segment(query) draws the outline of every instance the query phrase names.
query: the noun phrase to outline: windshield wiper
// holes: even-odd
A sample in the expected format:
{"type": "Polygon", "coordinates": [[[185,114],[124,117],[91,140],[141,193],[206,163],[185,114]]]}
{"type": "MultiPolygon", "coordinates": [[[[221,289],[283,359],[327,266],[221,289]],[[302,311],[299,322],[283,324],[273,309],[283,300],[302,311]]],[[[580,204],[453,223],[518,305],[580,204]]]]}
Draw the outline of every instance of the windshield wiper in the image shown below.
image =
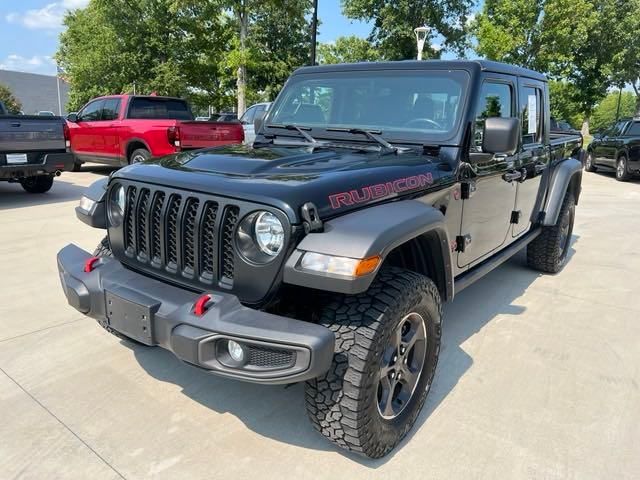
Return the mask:
{"type": "Polygon", "coordinates": [[[279,124],[270,124],[265,127],[269,128],[280,129],[284,129],[293,131],[297,131],[309,144],[316,146],[320,143],[304,130],[311,130],[310,127],[299,126],[294,124],[287,124],[283,125],[279,124]]]}
{"type": "Polygon", "coordinates": [[[347,132],[347,133],[363,135],[379,144],[382,148],[381,154],[388,154],[392,153],[395,154],[399,153],[401,149],[392,145],[381,137],[382,132],[378,130],[369,130],[358,128],[327,128],[327,131],[338,132],[347,132]]]}

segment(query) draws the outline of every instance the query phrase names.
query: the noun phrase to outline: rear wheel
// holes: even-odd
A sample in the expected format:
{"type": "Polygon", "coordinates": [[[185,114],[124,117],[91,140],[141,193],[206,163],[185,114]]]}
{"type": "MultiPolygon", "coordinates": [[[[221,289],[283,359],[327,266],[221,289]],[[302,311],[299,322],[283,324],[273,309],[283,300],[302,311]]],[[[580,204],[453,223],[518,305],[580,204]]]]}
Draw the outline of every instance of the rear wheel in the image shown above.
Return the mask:
{"type": "Polygon", "coordinates": [[[39,175],[22,179],[20,182],[23,189],[29,193],[45,193],[51,189],[54,181],[53,176],[47,175],[39,175]]]}
{"type": "Polygon", "coordinates": [[[625,155],[621,155],[618,159],[616,167],[616,180],[624,182],[630,180],[630,174],[628,170],[628,163],[627,159],[625,155]]]}
{"type": "Polygon", "coordinates": [[[132,152],[129,158],[129,163],[131,164],[143,162],[151,158],[151,153],[147,150],[143,148],[139,148],[141,149],[137,149],[132,152]]]}
{"type": "Polygon", "coordinates": [[[563,202],[556,224],[552,226],[543,227],[542,233],[527,246],[527,263],[531,268],[548,273],[557,273],[564,267],[570,246],[575,216],[575,200],[572,192],[568,191],[563,202]]]}
{"type": "Polygon", "coordinates": [[[587,155],[585,162],[585,170],[588,172],[595,172],[598,170],[595,166],[593,154],[594,153],[590,152],[587,155]]]}
{"type": "Polygon", "coordinates": [[[320,323],[335,332],[336,340],[334,359],[329,371],[321,377],[307,382],[305,389],[307,413],[316,430],[340,447],[373,458],[382,457],[392,450],[411,429],[424,403],[434,375],[439,353],[441,333],[441,300],[436,286],[430,279],[416,273],[396,268],[384,268],[367,292],[352,296],[337,296],[322,310],[320,323]]]}

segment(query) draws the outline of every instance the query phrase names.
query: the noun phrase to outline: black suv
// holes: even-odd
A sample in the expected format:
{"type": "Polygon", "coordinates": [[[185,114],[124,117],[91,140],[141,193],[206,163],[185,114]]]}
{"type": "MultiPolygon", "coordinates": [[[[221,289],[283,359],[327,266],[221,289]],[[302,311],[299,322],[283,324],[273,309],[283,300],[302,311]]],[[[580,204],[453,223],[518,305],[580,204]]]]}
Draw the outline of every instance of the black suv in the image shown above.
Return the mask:
{"type": "Polygon", "coordinates": [[[585,168],[588,172],[594,172],[598,170],[607,171],[615,171],[616,179],[620,181],[627,181],[634,175],[640,174],[640,118],[624,119],[617,122],[612,126],[606,129],[601,133],[595,135],[593,140],[588,147],[585,168]]]}
{"type": "Polygon", "coordinates": [[[78,217],[89,225],[106,230],[107,236],[93,255],[71,244],[59,252],[58,265],[64,291],[70,304],[112,332],[148,345],[165,347],[184,361],[224,377],[267,384],[305,382],[307,413],[318,431],[341,447],[372,457],[383,457],[408,433],[422,408],[434,376],[441,344],[442,303],[453,300],[455,294],[525,247],[530,267],[546,272],[559,272],[567,258],[582,174],[580,135],[550,134],[548,86],[545,77],[532,71],[484,61],[428,61],[304,67],[294,73],[264,119],[256,120],[257,139],[252,146],[232,146],[179,154],[126,167],[90,187],[77,210],[78,217]]]}

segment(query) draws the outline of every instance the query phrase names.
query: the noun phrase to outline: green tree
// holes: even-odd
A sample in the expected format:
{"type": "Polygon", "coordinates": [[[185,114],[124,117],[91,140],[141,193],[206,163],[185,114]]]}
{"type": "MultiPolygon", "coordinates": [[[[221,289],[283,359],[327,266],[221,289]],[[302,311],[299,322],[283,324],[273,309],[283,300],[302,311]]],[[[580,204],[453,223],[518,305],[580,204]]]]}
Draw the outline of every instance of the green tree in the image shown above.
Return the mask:
{"type": "MultiPolygon", "coordinates": [[[[305,17],[310,13],[311,5],[310,0],[228,0],[222,4],[231,12],[231,23],[236,35],[231,43],[231,48],[224,63],[227,68],[236,72],[237,110],[239,115],[243,114],[247,106],[247,91],[250,81],[248,74],[253,69],[270,70],[263,64],[270,62],[265,44],[276,45],[289,49],[287,43],[290,38],[265,35],[265,32],[271,32],[276,35],[284,30],[297,34],[301,32],[294,27],[308,28],[308,23],[305,17]],[[265,25],[270,22],[269,26],[265,25]]],[[[299,35],[295,35],[291,40],[291,46],[300,47],[300,40],[299,35]]],[[[276,54],[281,57],[282,53],[276,54]]]]}
{"type": "Polygon", "coordinates": [[[615,64],[614,72],[615,82],[618,86],[630,84],[636,94],[635,115],[640,116],[640,35],[637,34],[640,30],[640,0],[631,0],[631,7],[627,10],[622,22],[619,33],[623,38],[624,49],[616,55],[614,60],[615,64]]]}
{"type": "Polygon", "coordinates": [[[574,128],[580,128],[583,120],[583,113],[580,104],[575,101],[576,94],[574,86],[565,81],[549,81],[551,115],[558,120],[565,120],[574,128]]]}
{"type": "Polygon", "coordinates": [[[401,0],[397,1],[381,0],[342,0],[343,10],[347,17],[373,23],[373,28],[369,38],[380,51],[383,58],[391,60],[399,60],[416,58],[417,52],[416,40],[412,29],[425,24],[433,29],[425,45],[424,58],[438,58],[441,50],[430,45],[438,34],[443,38],[443,49],[452,50],[462,55],[467,46],[467,25],[471,10],[475,2],[471,0],[401,0]]]}
{"type": "Polygon", "coordinates": [[[620,96],[619,92],[611,92],[594,108],[591,125],[595,131],[600,131],[611,125],[619,118],[630,117],[634,115],[636,103],[636,97],[633,92],[626,91],[620,96]],[[620,98],[620,109],[618,118],[616,116],[618,109],[618,101],[620,98]]]}
{"type": "Polygon", "coordinates": [[[334,43],[321,43],[318,48],[319,56],[319,63],[324,64],[351,63],[374,61],[381,60],[381,56],[380,51],[371,44],[368,40],[353,36],[341,37],[336,39],[334,43]]]}
{"type": "Polygon", "coordinates": [[[604,96],[613,83],[616,60],[624,48],[625,38],[622,34],[625,27],[624,17],[639,0],[487,0],[473,27],[477,37],[477,52],[491,59],[513,63],[547,73],[551,78],[568,83],[572,88],[557,89],[556,93],[567,97],[557,102],[561,105],[577,105],[584,119],[583,131],[588,134],[589,120],[594,107],[604,96]]]}
{"type": "Polygon", "coordinates": [[[15,97],[7,86],[0,84],[0,100],[5,106],[9,114],[17,114],[21,111],[22,107],[21,103],[15,97]]]}
{"type": "Polygon", "coordinates": [[[87,7],[68,13],[64,21],[67,28],[60,36],[60,47],[56,56],[71,84],[69,108],[75,110],[91,98],[98,95],[128,92],[149,93],[184,96],[198,98],[203,97],[214,105],[220,97],[221,91],[219,59],[230,41],[231,33],[217,3],[213,0],[203,1],[194,6],[181,0],[91,0],[87,7]]]}

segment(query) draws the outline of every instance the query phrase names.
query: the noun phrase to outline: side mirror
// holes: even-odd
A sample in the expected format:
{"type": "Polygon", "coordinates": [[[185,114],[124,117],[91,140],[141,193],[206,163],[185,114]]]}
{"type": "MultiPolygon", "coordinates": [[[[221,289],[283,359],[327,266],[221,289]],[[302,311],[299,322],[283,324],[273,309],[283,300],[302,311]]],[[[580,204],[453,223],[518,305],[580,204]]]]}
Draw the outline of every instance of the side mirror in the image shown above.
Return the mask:
{"type": "Polygon", "coordinates": [[[520,138],[520,122],[518,118],[489,117],[485,121],[482,145],[483,152],[495,154],[501,154],[512,155],[517,151],[520,138]]]}
{"type": "Polygon", "coordinates": [[[70,113],[66,118],[69,122],[76,123],[77,123],[78,119],[78,115],[75,113],[70,113]]]}
{"type": "Polygon", "coordinates": [[[254,130],[256,134],[260,131],[263,125],[265,116],[266,116],[266,111],[256,113],[254,119],[254,130]]]}

